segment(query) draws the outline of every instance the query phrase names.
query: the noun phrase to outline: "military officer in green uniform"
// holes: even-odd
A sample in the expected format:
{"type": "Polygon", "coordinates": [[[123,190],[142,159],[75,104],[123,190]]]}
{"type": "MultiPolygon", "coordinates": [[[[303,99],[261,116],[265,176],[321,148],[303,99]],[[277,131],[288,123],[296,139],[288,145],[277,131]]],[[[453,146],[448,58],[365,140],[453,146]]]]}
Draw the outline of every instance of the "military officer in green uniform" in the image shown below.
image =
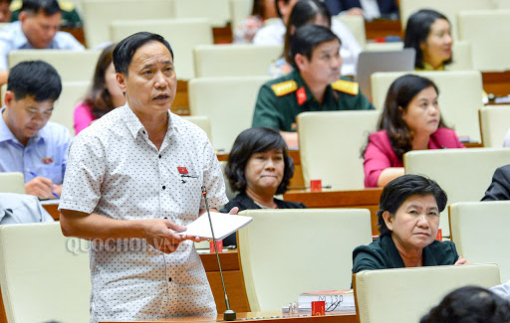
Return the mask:
{"type": "Polygon", "coordinates": [[[341,40],[328,28],[311,24],[298,28],[291,42],[291,56],[295,59],[292,63],[294,70],[289,74],[264,84],[259,91],[252,124],[253,127],[268,127],[280,130],[289,147],[298,147],[298,140],[296,118],[299,113],[307,111],[358,110],[370,110],[374,109],[371,103],[359,90],[358,84],[347,79],[339,79],[342,61],[340,54],[341,40]]]}

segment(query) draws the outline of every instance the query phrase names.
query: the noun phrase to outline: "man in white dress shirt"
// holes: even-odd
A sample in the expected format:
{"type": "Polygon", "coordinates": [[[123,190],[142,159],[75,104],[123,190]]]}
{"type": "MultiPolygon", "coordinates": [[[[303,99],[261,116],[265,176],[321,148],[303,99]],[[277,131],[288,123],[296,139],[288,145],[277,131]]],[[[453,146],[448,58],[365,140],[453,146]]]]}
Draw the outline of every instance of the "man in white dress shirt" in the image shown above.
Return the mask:
{"type": "Polygon", "coordinates": [[[167,41],[159,35],[142,32],[126,38],[117,45],[113,54],[118,84],[125,94],[127,103],[104,116],[78,135],[71,144],[67,170],[60,204],[62,232],[66,235],[91,240],[91,273],[92,279],[91,322],[107,320],[149,320],[188,315],[216,315],[216,307],[203,266],[193,244],[195,238],[177,234],[206,210],[200,187],[206,186],[209,204],[213,211],[227,202],[221,170],[214,151],[205,134],[200,128],[171,113],[170,108],[175,96],[177,83],[172,49],[167,41]]]}
{"type": "MultiPolygon", "coordinates": [[[[299,0],[275,0],[277,12],[281,19],[280,21],[268,25],[258,30],[253,40],[254,45],[283,45],[286,31],[286,26],[294,6],[299,0]]],[[[346,26],[336,19],[332,19],[331,30],[340,38],[342,46],[341,45],[340,54],[342,58],[342,62],[341,75],[356,75],[356,69],[358,57],[362,50],[362,49],[353,35],[346,26]]]]}

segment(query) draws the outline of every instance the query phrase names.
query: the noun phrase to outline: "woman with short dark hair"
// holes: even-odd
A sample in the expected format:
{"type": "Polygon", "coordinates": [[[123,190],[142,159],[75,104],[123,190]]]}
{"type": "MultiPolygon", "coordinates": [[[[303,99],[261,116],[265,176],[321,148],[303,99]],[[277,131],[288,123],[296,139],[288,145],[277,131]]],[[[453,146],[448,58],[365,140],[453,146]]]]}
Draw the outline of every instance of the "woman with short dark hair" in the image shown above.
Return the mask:
{"type": "Polygon", "coordinates": [[[445,322],[466,323],[505,323],[510,322],[510,303],[490,290],[477,286],[466,286],[455,290],[446,295],[440,304],[431,309],[430,312],[421,318],[420,323],[441,323],[445,322]]]}
{"type": "Polygon", "coordinates": [[[408,174],[395,179],[385,186],[380,199],[377,215],[380,235],[378,240],[367,246],[359,246],[353,252],[353,273],[365,270],[442,265],[464,265],[467,261],[458,255],[454,243],[450,241],[439,242],[435,240],[439,224],[439,218],[447,203],[447,195],[434,180],[418,175],[408,174]]]}
{"type": "Polygon", "coordinates": [[[440,113],[438,98],[439,91],[436,85],[429,79],[409,74],[400,77],[393,82],[388,91],[383,111],[379,120],[378,131],[369,135],[367,147],[364,152],[365,187],[384,187],[387,183],[395,178],[404,174],[403,163],[403,156],[407,151],[416,150],[453,148],[465,148],[460,142],[454,131],[446,127],[440,113]]]}
{"type": "Polygon", "coordinates": [[[405,33],[404,48],[414,48],[416,52],[415,68],[418,70],[444,70],[445,65],[452,63],[452,51],[453,39],[451,33],[451,26],[446,16],[436,11],[429,9],[422,9],[410,16],[407,22],[405,33]]]}
{"type": "MultiPolygon", "coordinates": [[[[287,145],[278,130],[260,127],[245,130],[238,135],[229,156],[225,172],[233,191],[239,191],[238,195],[227,204],[222,211],[226,213],[234,207],[239,207],[239,212],[248,209],[272,209],[307,208],[303,203],[286,201],[274,198],[274,194],[284,194],[294,173],[294,163],[287,153],[287,145]]],[[[235,235],[226,238],[225,245],[235,245],[235,235]]]]}

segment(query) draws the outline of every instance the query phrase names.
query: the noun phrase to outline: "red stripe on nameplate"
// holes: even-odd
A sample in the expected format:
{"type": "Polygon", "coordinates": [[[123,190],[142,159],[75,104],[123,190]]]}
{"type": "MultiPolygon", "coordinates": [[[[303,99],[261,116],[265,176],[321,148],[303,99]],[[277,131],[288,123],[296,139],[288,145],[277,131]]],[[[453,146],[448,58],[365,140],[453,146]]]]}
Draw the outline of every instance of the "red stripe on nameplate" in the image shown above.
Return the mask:
{"type": "Polygon", "coordinates": [[[177,167],[179,174],[188,174],[188,171],[186,167],[177,167]]]}

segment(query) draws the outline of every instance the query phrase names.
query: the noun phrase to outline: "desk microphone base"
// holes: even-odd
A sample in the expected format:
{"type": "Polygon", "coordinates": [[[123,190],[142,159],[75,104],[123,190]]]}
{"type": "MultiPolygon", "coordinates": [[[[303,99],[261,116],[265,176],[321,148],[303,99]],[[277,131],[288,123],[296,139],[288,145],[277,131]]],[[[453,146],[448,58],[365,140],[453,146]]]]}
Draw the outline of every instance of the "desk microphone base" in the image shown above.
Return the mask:
{"type": "Polygon", "coordinates": [[[223,313],[223,317],[224,321],[232,321],[236,320],[236,312],[235,312],[232,310],[227,310],[223,313]]]}

